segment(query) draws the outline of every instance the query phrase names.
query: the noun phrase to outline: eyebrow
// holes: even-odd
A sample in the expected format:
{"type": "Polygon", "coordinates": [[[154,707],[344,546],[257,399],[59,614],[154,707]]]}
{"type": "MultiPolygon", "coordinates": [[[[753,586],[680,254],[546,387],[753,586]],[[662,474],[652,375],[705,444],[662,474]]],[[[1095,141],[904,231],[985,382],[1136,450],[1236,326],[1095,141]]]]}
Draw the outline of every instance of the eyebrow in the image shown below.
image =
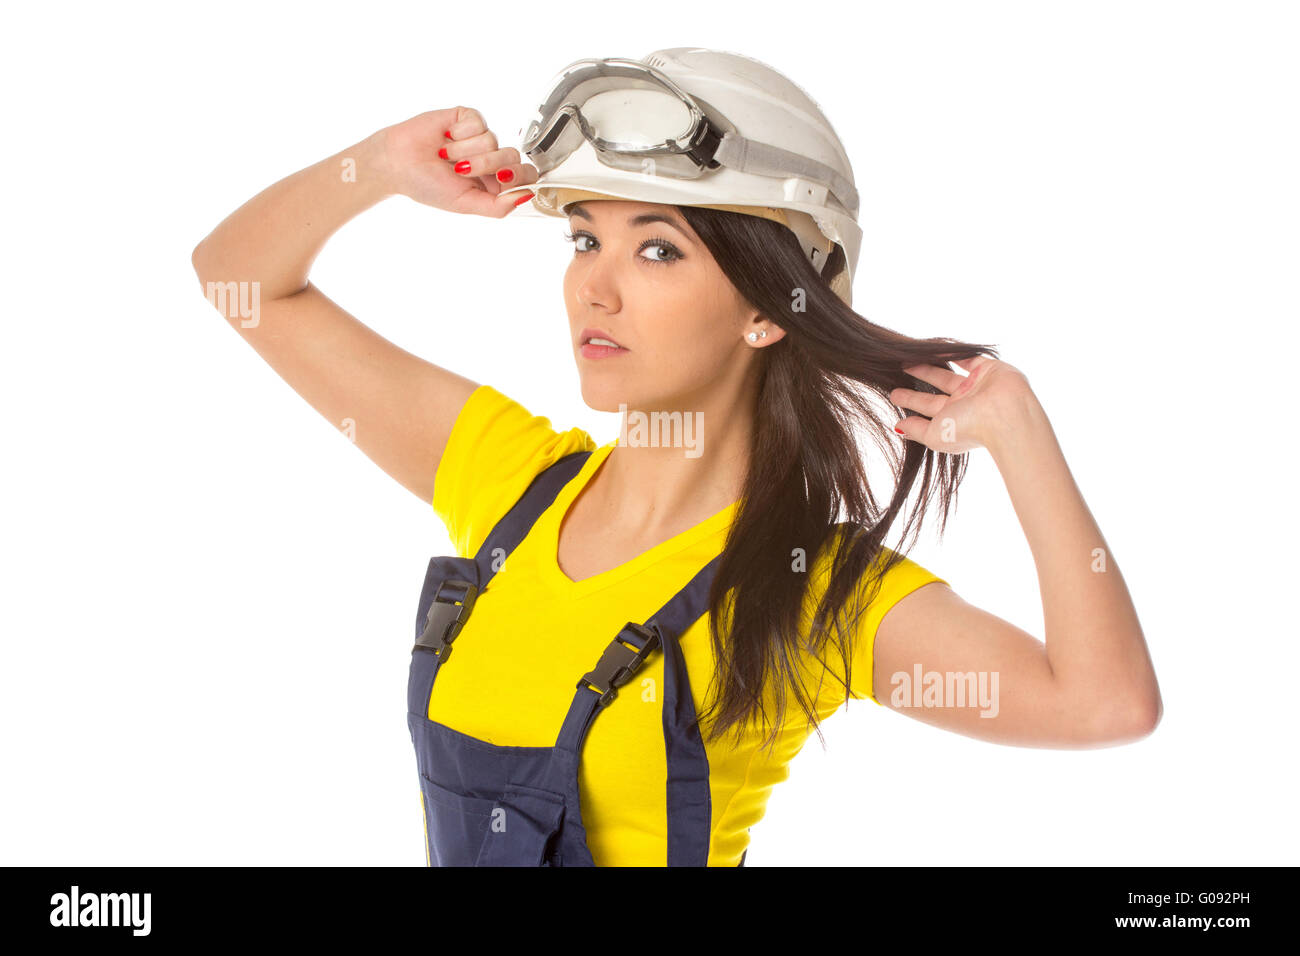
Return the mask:
{"type": "MultiPolygon", "coordinates": [[[[628,227],[637,227],[657,222],[661,222],[671,226],[676,229],[689,240],[689,234],[678,219],[665,214],[657,213],[645,213],[631,217],[628,221],[628,227]]],[[[578,217],[592,222],[592,216],[578,203],[570,207],[569,216],[578,217]]]]}

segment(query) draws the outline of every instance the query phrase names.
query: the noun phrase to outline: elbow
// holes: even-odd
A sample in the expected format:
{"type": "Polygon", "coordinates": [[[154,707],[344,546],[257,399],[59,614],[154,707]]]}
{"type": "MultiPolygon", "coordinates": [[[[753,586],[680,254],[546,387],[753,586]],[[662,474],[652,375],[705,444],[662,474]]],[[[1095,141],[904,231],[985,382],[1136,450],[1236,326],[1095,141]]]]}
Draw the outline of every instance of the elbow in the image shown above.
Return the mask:
{"type": "Polygon", "coordinates": [[[206,239],[199,242],[194,248],[192,252],[191,261],[192,265],[201,285],[204,283],[206,255],[206,249],[205,247],[206,239]]]}
{"type": "Polygon", "coordinates": [[[223,281],[214,277],[217,269],[222,267],[219,262],[214,262],[214,252],[209,243],[209,239],[206,237],[194,247],[191,256],[191,263],[202,294],[218,311],[224,314],[225,308],[222,304],[224,298],[228,298],[237,292],[235,284],[223,281]]]}
{"type": "Polygon", "coordinates": [[[1098,715],[1093,724],[1091,736],[1095,743],[1105,746],[1114,746],[1136,742],[1150,736],[1158,726],[1163,716],[1163,702],[1157,690],[1151,695],[1137,700],[1124,707],[1116,706],[1098,715]]]}
{"type": "Polygon", "coordinates": [[[1141,702],[1133,708],[1124,733],[1120,742],[1133,742],[1146,738],[1153,733],[1163,717],[1163,705],[1158,691],[1154,696],[1141,702]]]}
{"type": "Polygon", "coordinates": [[[1157,690],[1153,695],[1149,704],[1143,712],[1144,724],[1144,730],[1143,737],[1153,733],[1163,718],[1163,702],[1160,694],[1157,690]]]}

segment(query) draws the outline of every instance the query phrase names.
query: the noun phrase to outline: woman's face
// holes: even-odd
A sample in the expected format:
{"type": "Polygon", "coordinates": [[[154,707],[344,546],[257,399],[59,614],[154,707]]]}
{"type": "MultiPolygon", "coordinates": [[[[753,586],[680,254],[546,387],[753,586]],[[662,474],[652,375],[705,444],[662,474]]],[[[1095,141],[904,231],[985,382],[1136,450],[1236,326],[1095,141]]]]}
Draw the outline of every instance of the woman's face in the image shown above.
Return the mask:
{"type": "Polygon", "coordinates": [[[767,328],[766,345],[781,334],[742,299],[704,245],[674,206],[619,200],[591,200],[570,207],[569,226],[576,249],[565,274],[564,295],[584,400],[591,409],[618,412],[620,403],[638,411],[702,409],[711,389],[738,387],[756,355],[743,336],[752,329],[767,328]],[[616,342],[616,350],[586,343],[593,334],[616,342]]]}

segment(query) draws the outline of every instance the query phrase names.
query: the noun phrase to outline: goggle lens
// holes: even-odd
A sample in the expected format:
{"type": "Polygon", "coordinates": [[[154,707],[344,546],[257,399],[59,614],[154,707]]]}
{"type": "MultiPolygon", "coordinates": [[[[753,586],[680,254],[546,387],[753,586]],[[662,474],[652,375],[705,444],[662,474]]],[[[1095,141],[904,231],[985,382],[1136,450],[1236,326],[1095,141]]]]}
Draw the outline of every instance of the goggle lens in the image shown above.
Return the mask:
{"type": "Polygon", "coordinates": [[[524,150],[541,173],[555,167],[580,146],[584,138],[591,143],[601,162],[614,168],[682,178],[696,178],[704,172],[694,160],[684,153],[692,144],[703,117],[697,108],[643,67],[618,67],[612,76],[607,60],[603,66],[570,69],[560,74],[549,98],[530,125],[524,140],[524,150]]]}

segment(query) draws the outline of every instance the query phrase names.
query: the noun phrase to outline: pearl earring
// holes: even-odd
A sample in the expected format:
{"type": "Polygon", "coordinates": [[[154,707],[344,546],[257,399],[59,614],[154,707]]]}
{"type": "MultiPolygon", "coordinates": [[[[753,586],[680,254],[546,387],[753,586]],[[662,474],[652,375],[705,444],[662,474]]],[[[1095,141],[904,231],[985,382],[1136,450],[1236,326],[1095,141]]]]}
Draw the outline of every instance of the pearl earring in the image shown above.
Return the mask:
{"type": "Polygon", "coordinates": [[[765,338],[767,334],[766,330],[757,333],[753,332],[748,333],[747,337],[751,342],[755,342],[761,338],[765,338]]]}

